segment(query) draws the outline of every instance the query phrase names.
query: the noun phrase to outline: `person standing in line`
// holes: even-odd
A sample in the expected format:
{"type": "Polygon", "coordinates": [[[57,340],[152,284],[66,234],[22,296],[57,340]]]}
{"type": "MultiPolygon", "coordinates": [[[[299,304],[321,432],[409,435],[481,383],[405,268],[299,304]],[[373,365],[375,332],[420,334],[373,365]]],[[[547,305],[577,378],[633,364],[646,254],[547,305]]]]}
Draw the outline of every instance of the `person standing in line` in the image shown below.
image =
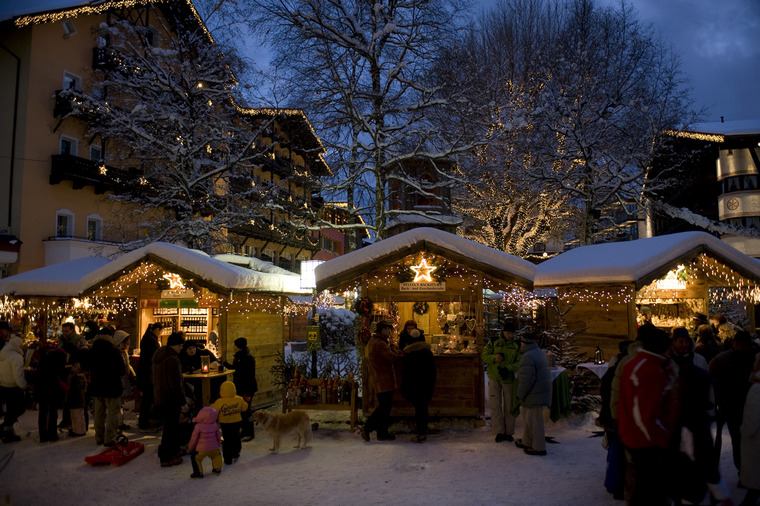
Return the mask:
{"type": "Polygon", "coordinates": [[[751,386],[746,397],[743,413],[743,419],[741,427],[741,436],[742,458],[740,476],[740,481],[748,491],[740,506],[755,506],[760,500],[760,353],[755,359],[751,381],[751,386]]]}
{"type": "Polygon", "coordinates": [[[161,323],[155,323],[149,325],[141,339],[140,344],[140,356],[137,368],[137,385],[141,392],[140,410],[138,421],[138,428],[145,430],[151,428],[151,421],[154,403],[153,366],[153,359],[154,355],[160,346],[159,338],[162,328],[161,323]]]}
{"type": "Polygon", "coordinates": [[[437,375],[435,360],[429,343],[425,341],[424,334],[416,327],[416,323],[411,320],[405,325],[405,329],[408,333],[403,349],[401,391],[406,399],[414,406],[415,414],[416,436],[414,440],[420,444],[427,439],[428,427],[428,407],[433,395],[437,375]]]}
{"type": "Polygon", "coordinates": [[[241,432],[242,441],[245,442],[251,441],[255,436],[253,418],[252,420],[253,408],[253,399],[258,389],[256,377],[256,361],[248,346],[246,337],[239,337],[233,342],[236,349],[232,364],[225,364],[234,371],[232,380],[236,388],[237,394],[241,396],[248,405],[248,409],[242,413],[241,432]]]}
{"type": "Polygon", "coordinates": [[[124,373],[121,378],[123,393],[122,391],[119,426],[119,430],[129,430],[131,427],[125,423],[125,398],[130,397],[133,390],[132,386],[136,373],[130,364],[129,351],[130,336],[126,331],[118,330],[114,333],[113,342],[119,352],[124,366],[124,373]]]}
{"type": "Polygon", "coordinates": [[[518,409],[516,385],[516,374],[520,366],[520,343],[513,339],[518,326],[513,318],[507,318],[504,323],[499,337],[486,344],[482,353],[482,361],[486,364],[489,383],[489,405],[491,413],[492,431],[495,435],[495,442],[514,441],[514,436],[516,419],[515,415],[518,409]]]}
{"type": "Polygon", "coordinates": [[[751,337],[746,331],[738,331],[733,339],[732,349],[720,353],[709,363],[709,371],[714,383],[715,397],[718,409],[718,429],[715,443],[719,456],[722,445],[722,428],[724,423],[728,427],[733,453],[733,461],[737,470],[741,469],[741,434],[740,430],[746,396],[750,386],[749,378],[751,374],[755,358],[755,352],[751,337]]]}
{"type": "Polygon", "coordinates": [[[521,335],[522,351],[517,380],[517,396],[521,406],[524,424],[524,430],[522,439],[515,440],[516,447],[523,448],[527,455],[546,456],[544,421],[544,407],[551,407],[551,375],[546,354],[538,346],[534,329],[527,327],[521,335]]]}
{"type": "Polygon", "coordinates": [[[5,415],[0,436],[5,444],[22,440],[14,431],[14,426],[18,419],[25,410],[25,404],[24,391],[27,385],[24,373],[24,362],[21,345],[23,341],[15,336],[10,338],[0,352],[0,400],[5,406],[5,415]]]}
{"type": "Polygon", "coordinates": [[[669,464],[672,460],[673,453],[670,447],[674,432],[678,426],[679,409],[678,404],[678,369],[674,362],[665,356],[670,343],[666,333],[652,325],[644,325],[638,329],[638,339],[641,343],[642,349],[621,366],[617,419],[619,434],[627,453],[626,498],[629,504],[637,506],[657,506],[670,504],[671,489],[669,464]]]}
{"type": "Polygon", "coordinates": [[[37,361],[35,392],[38,405],[38,419],[39,439],[41,443],[58,441],[57,422],[58,410],[63,404],[68,388],[66,369],[66,353],[53,342],[46,339],[43,334],[40,338],[36,355],[37,361]]]}
{"type": "Polygon", "coordinates": [[[182,464],[182,457],[180,451],[181,442],[180,415],[183,409],[188,410],[184,392],[182,372],[179,355],[185,341],[182,332],[173,332],[167,340],[167,344],[156,351],[153,357],[153,382],[155,403],[160,413],[163,426],[161,441],[158,450],[158,454],[162,468],[182,464]]]}
{"type": "Polygon", "coordinates": [[[377,323],[375,333],[370,340],[367,346],[367,354],[369,379],[376,393],[377,405],[366,421],[361,433],[362,437],[365,441],[370,441],[370,435],[373,431],[377,432],[378,441],[394,440],[395,436],[389,432],[390,420],[390,415],[392,407],[393,393],[396,387],[396,383],[394,363],[400,356],[391,350],[389,343],[389,339],[393,326],[389,321],[381,321],[377,323]]]}
{"type": "Polygon", "coordinates": [[[114,335],[109,328],[104,328],[95,339],[87,355],[87,367],[90,372],[90,394],[94,398],[95,412],[94,424],[96,444],[107,446],[114,445],[119,426],[121,405],[121,396],[123,392],[122,380],[125,370],[120,351],[113,345],[114,335]]]}

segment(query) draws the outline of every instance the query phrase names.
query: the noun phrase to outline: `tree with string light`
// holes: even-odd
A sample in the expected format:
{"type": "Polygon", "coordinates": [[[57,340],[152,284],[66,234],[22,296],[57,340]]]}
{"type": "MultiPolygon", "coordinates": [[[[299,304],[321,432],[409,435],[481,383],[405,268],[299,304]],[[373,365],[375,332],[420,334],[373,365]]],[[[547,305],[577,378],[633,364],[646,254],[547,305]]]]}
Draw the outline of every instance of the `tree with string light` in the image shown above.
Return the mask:
{"type": "MultiPolygon", "coordinates": [[[[449,43],[456,30],[457,5],[450,0],[412,0],[402,3],[386,1],[370,3],[354,0],[323,2],[312,0],[256,0],[260,15],[255,18],[258,27],[269,35],[278,55],[276,67],[283,80],[274,88],[288,90],[291,101],[296,101],[319,121],[325,141],[331,151],[331,165],[336,170],[334,179],[324,186],[324,193],[347,199],[350,213],[372,217],[374,231],[382,237],[392,216],[419,214],[434,224],[437,218],[421,210],[388,211],[390,181],[396,181],[427,199],[441,200],[439,189],[454,187],[460,181],[441,160],[452,159],[476,146],[483,129],[460,121],[449,112],[471,108],[464,95],[443,97],[440,84],[431,78],[430,71],[443,46],[449,43]],[[419,177],[404,164],[412,159],[429,159],[437,176],[434,181],[419,177]],[[449,124],[442,130],[432,118],[444,116],[444,104],[448,104],[449,124]]],[[[472,117],[485,118],[485,114],[472,117]]]]}
{"type": "MultiPolygon", "coordinates": [[[[110,174],[106,164],[100,165],[101,176],[112,178],[113,199],[134,204],[136,218],[146,233],[146,240],[181,241],[191,247],[211,251],[228,240],[228,231],[258,222],[270,223],[270,227],[284,228],[271,220],[273,214],[286,214],[304,226],[313,212],[306,203],[310,197],[295,198],[280,185],[267,181],[254,184],[254,169],[278,164],[273,144],[262,140],[273,137],[275,115],[248,114],[238,104],[236,77],[244,64],[234,53],[217,45],[203,25],[189,18],[179,5],[162,9],[163,32],[123,20],[101,25],[97,38],[102,53],[107,56],[97,68],[94,87],[88,93],[64,89],[62,96],[70,100],[72,107],[68,115],[86,119],[88,136],[101,141],[108,164],[120,169],[110,174]]],[[[282,177],[305,177],[292,171],[282,177]]]]}

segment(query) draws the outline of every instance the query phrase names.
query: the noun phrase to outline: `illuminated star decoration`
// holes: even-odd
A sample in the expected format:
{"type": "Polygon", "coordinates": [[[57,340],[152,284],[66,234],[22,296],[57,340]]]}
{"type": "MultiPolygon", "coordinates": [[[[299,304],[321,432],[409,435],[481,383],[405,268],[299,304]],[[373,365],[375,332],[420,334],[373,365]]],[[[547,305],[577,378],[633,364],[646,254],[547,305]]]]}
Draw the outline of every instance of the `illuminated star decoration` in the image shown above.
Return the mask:
{"type": "Polygon", "coordinates": [[[167,273],[163,275],[163,279],[165,279],[168,281],[170,289],[185,289],[185,286],[182,281],[180,275],[173,273],[167,273]]]}
{"type": "Polygon", "coordinates": [[[433,280],[431,275],[439,267],[435,266],[429,265],[426,259],[422,257],[420,262],[418,265],[409,267],[414,271],[415,275],[413,282],[417,283],[420,282],[432,282],[433,280]]]}

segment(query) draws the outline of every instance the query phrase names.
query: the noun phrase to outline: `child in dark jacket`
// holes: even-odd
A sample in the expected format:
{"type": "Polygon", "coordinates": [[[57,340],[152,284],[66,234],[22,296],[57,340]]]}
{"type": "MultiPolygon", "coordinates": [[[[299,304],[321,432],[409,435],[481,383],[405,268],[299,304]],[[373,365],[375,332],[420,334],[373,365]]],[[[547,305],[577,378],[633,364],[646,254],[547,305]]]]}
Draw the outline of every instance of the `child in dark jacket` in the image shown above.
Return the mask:
{"type": "Polygon", "coordinates": [[[241,396],[237,395],[235,384],[231,381],[225,381],[220,388],[220,398],[215,401],[212,406],[219,412],[219,422],[221,427],[223,438],[223,453],[225,464],[229,465],[239,458],[241,447],[241,435],[242,413],[246,412],[248,408],[248,404],[241,396]]]}
{"type": "Polygon", "coordinates": [[[193,431],[188,449],[191,451],[192,459],[197,463],[197,469],[191,474],[191,478],[203,478],[203,460],[208,456],[212,461],[212,471],[217,474],[221,473],[222,465],[222,458],[220,450],[221,440],[221,433],[218,425],[216,421],[217,417],[217,411],[213,408],[208,406],[201,409],[195,419],[195,427],[193,431]]]}

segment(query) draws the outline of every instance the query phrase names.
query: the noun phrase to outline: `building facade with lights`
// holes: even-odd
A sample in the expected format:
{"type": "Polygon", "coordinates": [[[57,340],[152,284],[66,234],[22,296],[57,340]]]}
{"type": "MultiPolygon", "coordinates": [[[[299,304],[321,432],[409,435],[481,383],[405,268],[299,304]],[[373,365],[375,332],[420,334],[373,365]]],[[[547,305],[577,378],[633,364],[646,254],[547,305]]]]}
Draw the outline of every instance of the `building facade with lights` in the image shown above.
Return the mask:
{"type": "MultiPolygon", "coordinates": [[[[668,194],[663,196],[667,204],[672,206],[670,212],[654,211],[642,236],[658,235],[689,230],[704,230],[698,220],[678,211],[684,207],[695,214],[721,223],[738,230],[745,229],[760,235],[760,119],[698,123],[683,130],[667,132],[673,137],[673,154],[661,163],[669,167],[685,164],[685,177],[679,180],[679,184],[668,189],[668,194]]],[[[721,239],[749,256],[760,257],[760,239],[722,231],[721,239]]]]}
{"type": "MultiPolygon", "coordinates": [[[[0,234],[12,239],[0,256],[2,276],[81,257],[117,253],[127,243],[145,238],[145,230],[130,211],[133,204],[117,202],[108,196],[125,171],[132,170],[109,158],[113,144],[86,137],[87,118],[70,115],[72,105],[63,90],[96,92],[114,56],[103,33],[111,23],[125,21],[145,27],[157,48],[174,36],[164,14],[166,8],[177,10],[192,23],[197,24],[213,40],[190,0],[169,3],[156,0],[113,0],[102,2],[34,0],[0,7],[0,207],[0,234]]],[[[319,207],[319,178],[331,172],[323,157],[325,150],[307,117],[300,109],[237,108],[242,121],[251,122],[251,128],[267,123],[257,143],[269,150],[270,158],[255,169],[248,184],[274,185],[292,197],[288,200],[301,207],[319,207]]],[[[290,225],[286,208],[239,229],[228,231],[228,252],[257,256],[296,271],[300,260],[311,258],[321,249],[319,232],[296,233],[290,225]]]]}

